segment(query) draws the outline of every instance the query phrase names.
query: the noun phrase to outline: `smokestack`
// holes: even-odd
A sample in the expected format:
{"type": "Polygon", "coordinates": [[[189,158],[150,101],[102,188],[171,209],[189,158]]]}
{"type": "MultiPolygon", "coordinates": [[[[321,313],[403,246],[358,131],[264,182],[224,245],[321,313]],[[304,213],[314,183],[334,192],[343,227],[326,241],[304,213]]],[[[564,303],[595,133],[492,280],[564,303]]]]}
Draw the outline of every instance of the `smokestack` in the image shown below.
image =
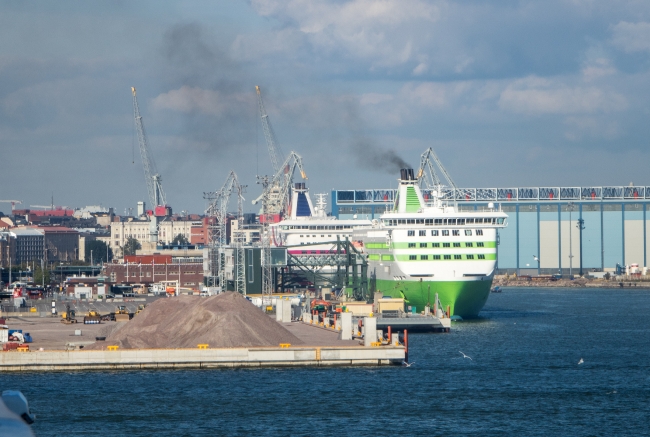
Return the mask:
{"type": "Polygon", "coordinates": [[[414,171],[412,168],[407,168],[405,169],[400,169],[400,172],[401,180],[408,181],[413,181],[415,180],[414,171]]]}

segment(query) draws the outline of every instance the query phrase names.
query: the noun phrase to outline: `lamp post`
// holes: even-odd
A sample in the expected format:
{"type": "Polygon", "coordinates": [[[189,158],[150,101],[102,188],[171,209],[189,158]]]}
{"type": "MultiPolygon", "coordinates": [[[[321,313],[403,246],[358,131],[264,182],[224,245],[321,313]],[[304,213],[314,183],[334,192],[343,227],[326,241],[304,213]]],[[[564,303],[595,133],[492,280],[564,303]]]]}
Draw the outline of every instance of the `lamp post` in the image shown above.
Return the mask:
{"type": "Polygon", "coordinates": [[[567,208],[569,212],[569,233],[570,245],[569,258],[570,272],[570,278],[572,275],[572,260],[573,256],[572,251],[572,211],[574,206],[574,202],[568,202],[567,207],[567,208]]]}
{"type": "Polygon", "coordinates": [[[580,268],[580,275],[582,278],[583,274],[583,261],[582,252],[583,254],[582,245],[582,232],[585,228],[584,223],[584,219],[581,218],[577,220],[577,227],[579,230],[579,242],[580,252],[579,256],[580,268]]]}
{"type": "Polygon", "coordinates": [[[538,269],[537,275],[538,273],[538,277],[541,273],[540,264],[540,259],[537,255],[533,255],[533,259],[537,262],[538,266],[537,271],[538,269]]]}

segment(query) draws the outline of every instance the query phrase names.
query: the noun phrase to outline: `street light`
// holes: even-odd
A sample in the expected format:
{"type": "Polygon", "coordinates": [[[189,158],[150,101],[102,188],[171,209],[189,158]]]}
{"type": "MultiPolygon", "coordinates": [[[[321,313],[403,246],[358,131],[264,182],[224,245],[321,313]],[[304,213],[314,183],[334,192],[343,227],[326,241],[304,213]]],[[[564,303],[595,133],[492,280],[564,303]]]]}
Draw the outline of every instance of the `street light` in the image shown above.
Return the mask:
{"type": "Polygon", "coordinates": [[[579,245],[580,249],[579,262],[580,260],[580,275],[582,278],[583,274],[583,267],[582,252],[583,254],[582,245],[582,232],[585,228],[584,223],[584,219],[581,218],[577,220],[577,228],[579,229],[580,233],[579,245]]]}
{"type": "Polygon", "coordinates": [[[533,259],[538,263],[538,277],[541,273],[540,272],[540,260],[538,256],[537,255],[533,255],[533,259]]]}
{"type": "Polygon", "coordinates": [[[574,206],[574,202],[568,202],[567,207],[567,208],[569,212],[569,226],[570,248],[569,254],[570,266],[570,278],[572,275],[572,260],[573,256],[572,251],[572,211],[574,206]]]}

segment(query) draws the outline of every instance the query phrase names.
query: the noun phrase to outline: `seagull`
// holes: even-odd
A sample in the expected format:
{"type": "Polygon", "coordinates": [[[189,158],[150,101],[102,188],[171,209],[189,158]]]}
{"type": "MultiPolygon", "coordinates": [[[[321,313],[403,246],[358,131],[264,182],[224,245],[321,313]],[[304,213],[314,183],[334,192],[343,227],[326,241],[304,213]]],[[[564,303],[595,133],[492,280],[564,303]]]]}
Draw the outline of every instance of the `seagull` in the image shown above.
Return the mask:
{"type": "Polygon", "coordinates": [[[406,367],[410,367],[413,363],[414,365],[414,361],[410,363],[408,363],[405,361],[404,360],[402,364],[406,366],[406,367]]]}
{"type": "Polygon", "coordinates": [[[463,356],[463,358],[467,358],[473,361],[471,357],[465,354],[461,351],[458,352],[461,353],[463,356]]]}
{"type": "Polygon", "coordinates": [[[581,358],[578,363],[579,365],[584,363],[584,360],[581,358]]]}

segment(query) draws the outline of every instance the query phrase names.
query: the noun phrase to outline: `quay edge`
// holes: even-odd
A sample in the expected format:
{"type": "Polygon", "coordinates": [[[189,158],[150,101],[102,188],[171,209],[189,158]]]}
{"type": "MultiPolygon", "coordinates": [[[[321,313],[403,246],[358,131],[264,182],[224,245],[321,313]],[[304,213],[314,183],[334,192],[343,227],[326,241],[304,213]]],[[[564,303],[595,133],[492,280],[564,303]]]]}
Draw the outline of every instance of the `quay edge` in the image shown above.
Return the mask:
{"type": "Polygon", "coordinates": [[[91,370],[117,370],[187,368],[229,368],[248,367],[357,366],[401,365],[405,357],[405,350],[403,346],[360,347],[235,348],[213,349],[127,349],[112,351],[101,350],[95,351],[54,351],[4,352],[0,354],[0,371],[12,372],[91,370]]]}

